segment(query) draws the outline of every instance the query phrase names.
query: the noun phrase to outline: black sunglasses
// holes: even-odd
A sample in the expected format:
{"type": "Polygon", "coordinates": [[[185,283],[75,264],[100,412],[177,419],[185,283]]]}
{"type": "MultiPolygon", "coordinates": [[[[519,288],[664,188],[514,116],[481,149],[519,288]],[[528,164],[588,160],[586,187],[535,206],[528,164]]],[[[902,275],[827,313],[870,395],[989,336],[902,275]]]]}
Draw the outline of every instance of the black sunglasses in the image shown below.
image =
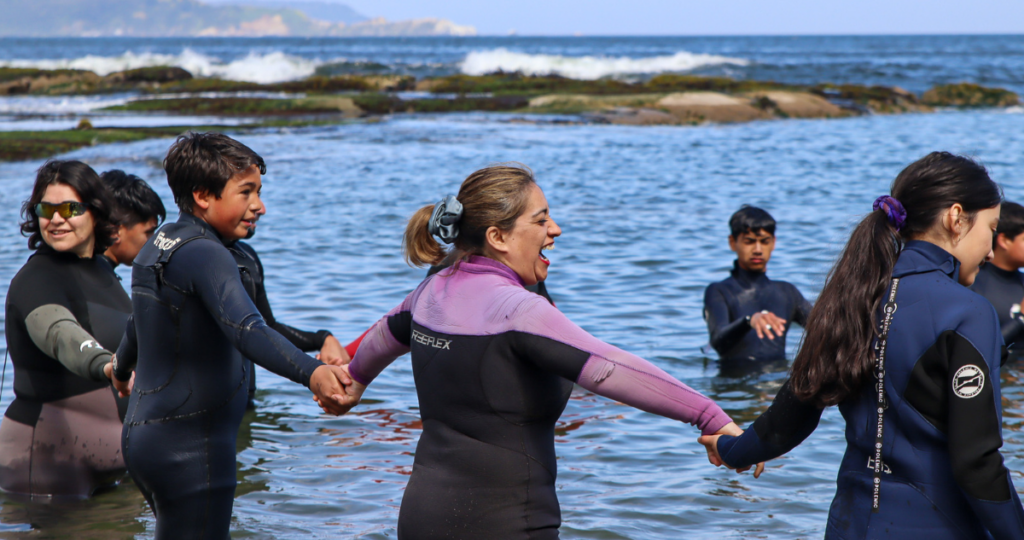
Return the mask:
{"type": "Polygon", "coordinates": [[[35,216],[46,219],[51,219],[55,213],[59,214],[64,219],[82,215],[88,210],[88,204],[75,201],[65,201],[57,204],[52,203],[40,202],[33,207],[35,216]]]}

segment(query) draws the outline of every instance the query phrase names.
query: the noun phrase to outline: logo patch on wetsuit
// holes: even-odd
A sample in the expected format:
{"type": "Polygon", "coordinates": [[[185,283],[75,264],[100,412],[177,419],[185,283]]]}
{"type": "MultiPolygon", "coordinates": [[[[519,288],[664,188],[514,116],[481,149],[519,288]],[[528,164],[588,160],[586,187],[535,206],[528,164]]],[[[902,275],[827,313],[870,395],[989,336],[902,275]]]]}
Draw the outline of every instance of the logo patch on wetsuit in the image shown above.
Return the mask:
{"type": "Polygon", "coordinates": [[[983,390],[985,382],[985,377],[983,372],[975,365],[966,365],[957,370],[954,376],[952,385],[954,393],[959,397],[967,399],[975,397],[983,390]]]}
{"type": "Polygon", "coordinates": [[[171,248],[181,241],[181,238],[170,239],[164,236],[164,232],[159,232],[157,236],[153,241],[154,245],[159,249],[163,251],[167,250],[171,248]]]}
{"type": "Polygon", "coordinates": [[[433,337],[418,331],[419,330],[413,330],[412,339],[418,343],[440,349],[445,349],[450,350],[451,340],[433,337]]]}
{"type": "Polygon", "coordinates": [[[93,340],[86,340],[80,344],[80,352],[84,351],[87,348],[95,348],[99,349],[102,348],[100,344],[93,340]]]}

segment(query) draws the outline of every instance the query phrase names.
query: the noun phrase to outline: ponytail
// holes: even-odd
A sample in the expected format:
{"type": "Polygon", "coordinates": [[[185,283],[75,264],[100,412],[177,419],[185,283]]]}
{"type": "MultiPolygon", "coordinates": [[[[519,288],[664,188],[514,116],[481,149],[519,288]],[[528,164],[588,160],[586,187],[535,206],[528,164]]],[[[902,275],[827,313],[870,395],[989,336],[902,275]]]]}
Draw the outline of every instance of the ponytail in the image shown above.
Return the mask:
{"type": "Polygon", "coordinates": [[[403,245],[404,258],[409,265],[416,267],[441,264],[448,252],[443,247],[430,233],[428,227],[435,205],[426,205],[415,212],[409,220],[404,234],[403,245]]]}
{"type": "Polygon", "coordinates": [[[820,407],[836,404],[859,389],[874,367],[872,347],[876,326],[876,315],[903,243],[883,211],[872,211],[857,225],[839,259],[829,274],[824,287],[808,317],[804,341],[793,364],[791,386],[796,396],[805,401],[811,400],[820,407]]]}
{"type": "Polygon", "coordinates": [[[873,347],[879,332],[877,314],[900,252],[906,242],[919,237],[935,226],[943,212],[954,204],[961,203],[968,220],[972,221],[978,211],[998,205],[1002,199],[1000,188],[991,179],[983,166],[968,158],[944,152],[934,152],[904,168],[891,185],[891,198],[880,196],[873,211],[857,225],[837,262],[830,271],[824,287],[808,317],[803,343],[793,364],[791,386],[797,397],[821,407],[837,404],[859,391],[872,376],[875,361],[873,347]],[[898,216],[892,206],[901,206],[898,216]]]}
{"type": "Polygon", "coordinates": [[[519,216],[526,212],[530,191],[536,184],[532,172],[527,166],[517,163],[501,163],[477,170],[464,180],[457,196],[448,195],[439,203],[422,207],[413,214],[407,225],[403,242],[404,258],[411,266],[439,265],[449,257],[449,262],[454,261],[456,269],[458,262],[472,255],[483,255],[486,231],[492,226],[504,231],[512,230],[519,216]],[[438,235],[445,243],[455,244],[450,254],[433,236],[438,235]]]}

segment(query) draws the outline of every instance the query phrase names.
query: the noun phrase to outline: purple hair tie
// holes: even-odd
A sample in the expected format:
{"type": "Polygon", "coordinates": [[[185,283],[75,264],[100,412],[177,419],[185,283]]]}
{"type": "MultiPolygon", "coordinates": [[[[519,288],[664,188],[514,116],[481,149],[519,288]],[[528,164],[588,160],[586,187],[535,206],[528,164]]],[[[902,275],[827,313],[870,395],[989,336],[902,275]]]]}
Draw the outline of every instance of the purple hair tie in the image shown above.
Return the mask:
{"type": "Polygon", "coordinates": [[[888,195],[884,195],[877,198],[873,204],[873,210],[883,210],[886,214],[889,221],[895,228],[898,232],[902,229],[905,223],[907,215],[906,211],[901,203],[896,199],[888,195]]]}

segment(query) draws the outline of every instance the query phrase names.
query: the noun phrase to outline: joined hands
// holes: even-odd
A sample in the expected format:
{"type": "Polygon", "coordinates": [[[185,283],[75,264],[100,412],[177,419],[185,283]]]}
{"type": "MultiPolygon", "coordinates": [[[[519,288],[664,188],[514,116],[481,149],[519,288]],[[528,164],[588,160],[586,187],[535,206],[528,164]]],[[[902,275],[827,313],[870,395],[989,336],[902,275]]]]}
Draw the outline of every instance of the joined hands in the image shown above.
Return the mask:
{"type": "MultiPolygon", "coordinates": [[[[709,462],[716,467],[723,466],[734,470],[738,473],[742,473],[750,469],[750,466],[742,468],[735,468],[730,466],[724,462],[718,452],[717,447],[717,442],[722,435],[727,435],[737,437],[743,434],[744,431],[737,426],[734,422],[731,422],[712,435],[703,435],[698,438],[698,442],[706,447],[709,462]]],[[[764,469],[764,463],[762,462],[757,464],[753,474],[755,478],[759,478],[764,469]]]]}

